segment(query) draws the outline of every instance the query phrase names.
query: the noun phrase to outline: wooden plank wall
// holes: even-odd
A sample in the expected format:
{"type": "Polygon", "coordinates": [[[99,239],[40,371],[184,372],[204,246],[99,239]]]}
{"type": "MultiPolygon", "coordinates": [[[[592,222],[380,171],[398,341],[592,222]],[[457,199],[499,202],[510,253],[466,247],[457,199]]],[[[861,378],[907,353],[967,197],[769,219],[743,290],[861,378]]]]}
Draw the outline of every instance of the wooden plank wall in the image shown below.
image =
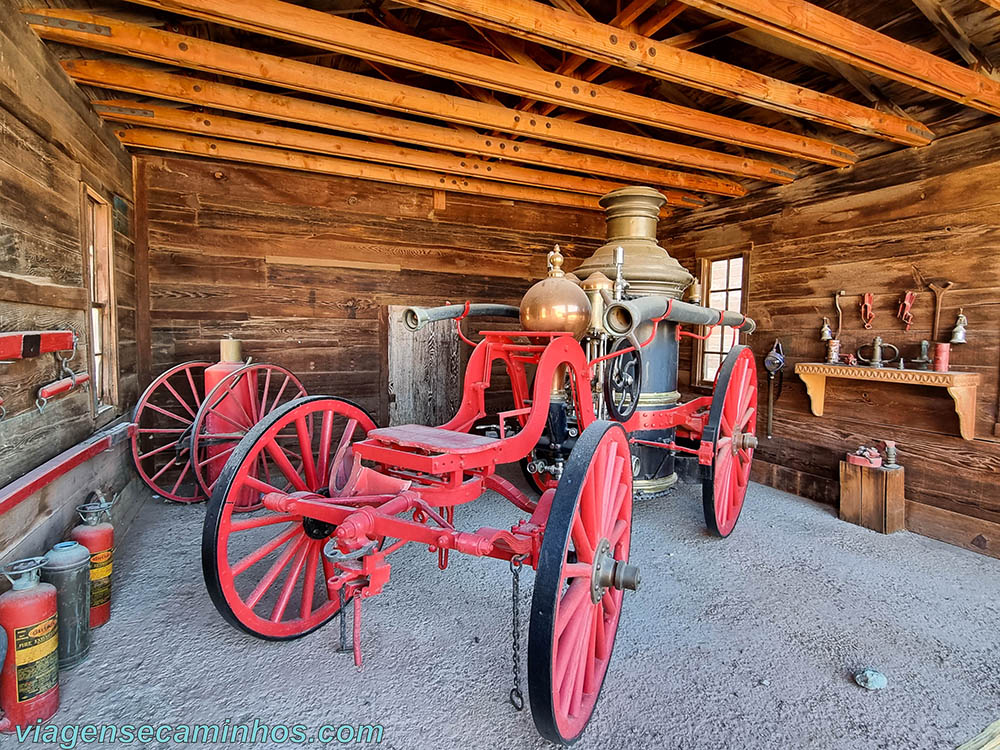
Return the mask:
{"type": "Polygon", "coordinates": [[[152,359],[152,373],[191,358],[218,358],[217,340],[229,333],[244,340],[245,355],[283,365],[301,376],[309,392],[342,395],[359,402],[385,425],[387,413],[387,305],[433,305],[464,301],[518,303],[524,290],[545,272],[545,255],[556,242],[575,260],[588,256],[601,242],[605,228],[602,214],[525,204],[260,167],[145,154],[137,158],[137,183],[147,199],[152,359]]]}
{"type": "MultiPolygon", "coordinates": [[[[760,325],[751,342],[760,362],[776,337],[781,338],[788,361],[783,393],[776,407],[774,439],[763,440],[756,456],[755,478],[774,486],[828,503],[838,502],[837,466],[845,452],[879,439],[896,439],[906,471],[907,521],[910,529],[1000,557],[1000,432],[998,428],[998,381],[1000,358],[1000,124],[943,139],[924,149],[908,149],[862,163],[855,168],[830,172],[661,225],[662,243],[690,269],[698,251],[752,245],[748,312],[760,325]],[[900,294],[914,286],[911,263],[930,280],[953,280],[957,286],[945,298],[939,339],[946,341],[961,306],[970,320],[968,345],[952,350],[952,368],[981,373],[974,442],[960,439],[952,401],[942,389],[828,379],[825,416],[818,418],[811,415],[803,383],[791,372],[796,362],[823,360],[824,346],[818,339],[822,316],[829,316],[836,327],[832,294],[841,289],[852,295],[873,292],[876,314],[872,331],[862,329],[856,295],[845,299],[843,349],[850,352],[877,334],[900,347],[905,358],[917,356],[920,339],[930,339],[934,297],[928,290],[917,294],[914,325],[907,334],[895,316],[900,294]]],[[[767,379],[760,381],[762,405],[767,379]]]]}
{"type": "MultiPolygon", "coordinates": [[[[116,196],[121,199],[113,219],[119,329],[120,407],[95,416],[88,388],[53,399],[42,415],[34,408],[37,387],[60,377],[53,354],[0,366],[0,391],[9,415],[0,424],[0,487],[92,434],[97,428],[125,412],[136,400],[135,286],[132,229],[133,213],[131,159],[93,112],[82,93],[70,82],[51,53],[21,19],[16,2],[0,0],[0,325],[3,331],[72,328],[81,336],[80,351],[72,364],[76,370],[90,370],[85,312],[87,304],[82,246],[81,203],[84,182],[110,202],[116,196]]],[[[0,521],[5,526],[0,555],[46,516],[61,512],[68,501],[63,494],[29,498],[18,509],[17,519],[6,514],[0,521]]],[[[87,476],[113,493],[127,482],[117,466],[109,470],[106,484],[98,477],[87,476]]],[[[35,555],[45,550],[33,549],[24,551],[35,555]]],[[[75,472],[65,478],[73,485],[75,472]]]]}

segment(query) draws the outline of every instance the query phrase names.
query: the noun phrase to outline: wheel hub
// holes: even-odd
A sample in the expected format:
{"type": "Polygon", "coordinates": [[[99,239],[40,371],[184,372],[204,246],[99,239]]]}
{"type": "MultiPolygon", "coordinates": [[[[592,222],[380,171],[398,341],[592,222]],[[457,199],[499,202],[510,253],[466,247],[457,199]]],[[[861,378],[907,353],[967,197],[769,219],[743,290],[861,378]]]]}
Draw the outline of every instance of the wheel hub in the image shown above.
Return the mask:
{"type": "Polygon", "coordinates": [[[591,581],[591,597],[594,604],[599,602],[608,588],[638,590],[640,583],[639,566],[618,560],[613,557],[609,540],[603,537],[598,544],[595,553],[591,581]]]}
{"type": "Polygon", "coordinates": [[[335,526],[330,523],[307,517],[303,519],[303,530],[309,538],[316,540],[326,539],[334,532],[335,526]]]}
{"type": "Polygon", "coordinates": [[[743,449],[748,450],[756,449],[758,445],[758,440],[754,434],[737,430],[733,432],[731,443],[731,451],[733,455],[737,454],[739,450],[743,449]]]}

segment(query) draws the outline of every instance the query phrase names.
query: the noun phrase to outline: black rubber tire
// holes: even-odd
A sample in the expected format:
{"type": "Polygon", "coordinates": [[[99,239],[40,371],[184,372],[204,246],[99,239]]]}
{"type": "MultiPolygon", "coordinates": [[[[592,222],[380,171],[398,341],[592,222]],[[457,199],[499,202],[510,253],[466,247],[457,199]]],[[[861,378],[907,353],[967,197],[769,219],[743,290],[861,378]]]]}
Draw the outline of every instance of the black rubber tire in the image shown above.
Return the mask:
{"type": "MultiPolygon", "coordinates": [[[[579,438],[568,460],[556,491],[545,527],[534,584],[529,629],[527,661],[527,678],[532,716],[537,730],[545,739],[558,744],[573,744],[585,732],[586,724],[575,737],[563,737],[557,726],[552,698],[552,655],[556,608],[562,581],[561,574],[563,563],[566,562],[572,524],[587,472],[601,440],[609,430],[624,430],[621,424],[605,420],[598,420],[590,425],[579,438]]],[[[594,705],[599,702],[604,680],[603,676],[594,705]]]]}

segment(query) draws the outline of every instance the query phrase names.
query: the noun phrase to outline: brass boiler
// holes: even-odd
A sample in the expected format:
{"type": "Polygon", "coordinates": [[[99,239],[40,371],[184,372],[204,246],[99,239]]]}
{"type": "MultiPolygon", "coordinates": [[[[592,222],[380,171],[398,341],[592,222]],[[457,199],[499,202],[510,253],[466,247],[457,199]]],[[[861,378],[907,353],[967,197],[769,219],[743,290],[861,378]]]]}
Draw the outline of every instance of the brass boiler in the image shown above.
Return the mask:
{"type": "MultiPolygon", "coordinates": [[[[693,276],[657,242],[657,229],[660,211],[667,199],[656,190],[648,187],[624,187],[609,193],[599,200],[607,217],[607,242],[574,271],[582,279],[589,280],[592,274],[599,273],[611,280],[615,278],[614,252],[617,247],[624,248],[624,264],[622,269],[629,297],[655,296],[678,300],[694,280],[693,276]]],[[[657,326],[655,338],[642,351],[642,387],[637,411],[660,411],[674,408],[681,398],[677,389],[679,350],[675,322],[663,321],[657,326]]],[[[639,463],[634,485],[635,492],[650,495],[662,493],[677,483],[673,457],[666,451],[637,444],[632,448],[639,463]]],[[[641,431],[634,434],[636,438],[653,442],[673,442],[675,429],[641,431]]],[[[635,330],[635,337],[643,343],[652,333],[652,323],[644,323],[635,330]]]]}

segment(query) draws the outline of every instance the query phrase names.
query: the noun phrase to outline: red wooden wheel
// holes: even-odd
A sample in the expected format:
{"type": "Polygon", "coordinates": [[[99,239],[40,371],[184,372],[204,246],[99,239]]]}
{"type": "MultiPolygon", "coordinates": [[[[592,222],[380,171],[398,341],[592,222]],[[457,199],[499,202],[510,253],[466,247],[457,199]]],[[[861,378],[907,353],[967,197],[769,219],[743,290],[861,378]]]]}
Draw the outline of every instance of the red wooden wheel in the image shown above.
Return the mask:
{"type": "Polygon", "coordinates": [[[630,449],[625,431],[619,424],[601,420],[588,427],[575,445],[554,496],[541,547],[533,595],[528,645],[528,678],[533,719],[540,734],[555,743],[573,742],[583,733],[599,697],[613,649],[623,601],[623,587],[634,588],[638,585],[638,570],[628,564],[632,513],[632,478],[630,449]]]}
{"type": "Polygon", "coordinates": [[[143,393],[133,412],[133,422],[138,426],[132,438],[132,452],[137,471],[144,482],[157,494],[172,501],[187,503],[204,501],[207,496],[201,489],[192,470],[191,437],[192,427],[204,397],[204,370],[210,363],[200,361],[183,363],[167,370],[155,379],[143,393]]]}
{"type": "MultiPolygon", "coordinates": [[[[252,364],[231,372],[216,384],[205,398],[192,427],[192,451],[196,459],[193,464],[193,471],[206,496],[211,496],[223,466],[240,441],[252,427],[268,415],[289,402],[307,395],[305,388],[294,374],[282,367],[270,364],[252,364]]],[[[251,510],[260,507],[254,493],[246,493],[240,503],[238,499],[234,509],[238,511],[251,510]]]]}
{"type": "Polygon", "coordinates": [[[336,571],[321,551],[335,530],[332,525],[264,509],[233,515],[249,494],[257,507],[262,493],[304,491],[326,494],[336,457],[349,461],[350,446],[376,427],[366,411],[347,401],[315,395],[283,405],[252,427],[229,457],[214,488],[206,514],[202,544],[203,573],[212,602],[229,623],[257,637],[270,640],[285,640],[301,637],[326,623],[339,612],[339,598],[329,595],[325,582],[336,571]]]}
{"type": "Polygon", "coordinates": [[[710,412],[703,439],[713,441],[715,448],[711,476],[703,481],[703,502],[705,521],[711,533],[725,538],[733,531],[741,513],[750,476],[753,453],[756,446],[757,386],[756,362],[749,347],[740,345],[731,349],[719,371],[710,412]]]}

